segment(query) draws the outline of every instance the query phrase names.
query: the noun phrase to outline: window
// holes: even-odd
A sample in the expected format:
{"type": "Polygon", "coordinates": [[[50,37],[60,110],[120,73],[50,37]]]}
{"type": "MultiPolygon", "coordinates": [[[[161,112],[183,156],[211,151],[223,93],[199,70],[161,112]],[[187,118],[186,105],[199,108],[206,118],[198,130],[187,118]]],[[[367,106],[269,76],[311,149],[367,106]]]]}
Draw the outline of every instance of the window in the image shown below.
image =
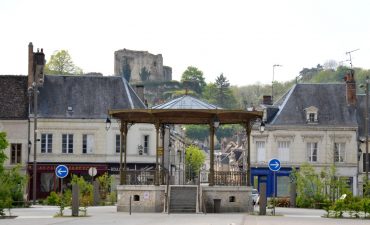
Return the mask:
{"type": "Polygon", "coordinates": [[[311,162],[317,162],[317,142],[309,142],[311,143],[307,143],[307,149],[308,161],[311,162]]]}
{"type": "Polygon", "coordinates": [[[149,135],[144,135],[144,149],[143,149],[145,154],[148,154],[149,148],[149,135]]]}
{"type": "Polygon", "coordinates": [[[56,191],[56,187],[60,186],[59,185],[59,179],[55,179],[54,174],[55,173],[41,173],[40,178],[40,191],[44,193],[47,192],[56,191]]]}
{"type": "Polygon", "coordinates": [[[22,145],[20,144],[11,144],[11,164],[14,164],[21,163],[21,154],[22,148],[21,150],[22,145]]]}
{"type": "Polygon", "coordinates": [[[290,142],[288,141],[279,141],[278,144],[278,152],[280,161],[284,162],[288,162],[289,160],[289,150],[290,142]]]}
{"type": "Polygon", "coordinates": [[[257,162],[264,162],[266,161],[266,157],[265,142],[263,141],[258,141],[256,142],[257,152],[257,162]]]}
{"type": "Polygon", "coordinates": [[[306,114],[306,121],[307,123],[316,124],[318,123],[318,108],[315,107],[315,106],[311,106],[305,109],[304,110],[306,114]]]}
{"type": "Polygon", "coordinates": [[[309,113],[309,122],[315,122],[315,113],[309,113]]]}
{"type": "Polygon", "coordinates": [[[62,153],[73,153],[73,134],[62,134],[62,153]]]}
{"type": "Polygon", "coordinates": [[[93,135],[89,135],[85,134],[83,135],[82,146],[82,153],[86,154],[87,152],[88,154],[93,153],[94,140],[94,136],[93,135]]]}
{"type": "Polygon", "coordinates": [[[41,134],[41,153],[52,153],[52,136],[53,138],[52,134],[41,134]]]}
{"type": "MultiPolygon", "coordinates": [[[[363,153],[363,157],[362,155],[363,159],[363,172],[366,172],[366,153],[363,153]]],[[[370,170],[370,153],[368,153],[369,167],[370,170]]]]}
{"type": "Polygon", "coordinates": [[[290,194],[290,181],[289,176],[277,176],[276,179],[277,185],[276,183],[277,196],[280,197],[288,197],[290,194]]]}
{"type": "Polygon", "coordinates": [[[116,146],[115,144],[116,153],[120,153],[121,139],[120,135],[118,134],[117,133],[115,140],[116,146]]]}
{"type": "Polygon", "coordinates": [[[344,162],[345,158],[345,143],[335,143],[334,152],[334,161],[337,162],[344,162]]]}

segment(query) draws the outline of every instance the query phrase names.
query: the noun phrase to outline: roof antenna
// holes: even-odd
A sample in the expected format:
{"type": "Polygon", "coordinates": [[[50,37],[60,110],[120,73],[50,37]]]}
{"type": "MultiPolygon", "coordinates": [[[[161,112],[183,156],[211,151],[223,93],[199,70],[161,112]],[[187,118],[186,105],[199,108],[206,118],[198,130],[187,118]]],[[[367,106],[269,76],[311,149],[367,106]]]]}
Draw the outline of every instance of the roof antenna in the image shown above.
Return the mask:
{"type": "Polygon", "coordinates": [[[352,65],[353,67],[352,62],[351,53],[359,50],[360,49],[356,49],[351,51],[349,51],[345,53],[349,55],[349,59],[351,68],[352,70],[352,65]]]}

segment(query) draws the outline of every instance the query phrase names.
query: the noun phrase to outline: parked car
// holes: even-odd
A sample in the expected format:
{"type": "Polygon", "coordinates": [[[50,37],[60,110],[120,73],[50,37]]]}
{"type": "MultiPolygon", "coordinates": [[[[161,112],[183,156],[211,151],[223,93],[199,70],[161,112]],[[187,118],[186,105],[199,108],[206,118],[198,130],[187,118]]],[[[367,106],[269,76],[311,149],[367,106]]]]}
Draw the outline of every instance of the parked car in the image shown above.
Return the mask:
{"type": "Polygon", "coordinates": [[[257,189],[252,189],[252,195],[253,205],[255,205],[259,203],[259,193],[257,189]]]}

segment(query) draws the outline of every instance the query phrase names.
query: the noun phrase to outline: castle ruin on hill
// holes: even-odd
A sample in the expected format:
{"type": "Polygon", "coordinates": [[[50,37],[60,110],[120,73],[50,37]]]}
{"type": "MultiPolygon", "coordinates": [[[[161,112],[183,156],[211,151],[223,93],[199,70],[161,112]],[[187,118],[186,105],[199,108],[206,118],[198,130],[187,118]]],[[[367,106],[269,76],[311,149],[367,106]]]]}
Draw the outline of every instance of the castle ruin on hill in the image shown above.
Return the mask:
{"type": "Polygon", "coordinates": [[[124,76],[128,81],[133,83],[149,81],[168,81],[172,80],[172,68],[167,66],[163,66],[163,58],[161,54],[156,55],[152,54],[147,51],[136,51],[125,49],[115,51],[114,56],[114,71],[115,75],[124,76]]]}

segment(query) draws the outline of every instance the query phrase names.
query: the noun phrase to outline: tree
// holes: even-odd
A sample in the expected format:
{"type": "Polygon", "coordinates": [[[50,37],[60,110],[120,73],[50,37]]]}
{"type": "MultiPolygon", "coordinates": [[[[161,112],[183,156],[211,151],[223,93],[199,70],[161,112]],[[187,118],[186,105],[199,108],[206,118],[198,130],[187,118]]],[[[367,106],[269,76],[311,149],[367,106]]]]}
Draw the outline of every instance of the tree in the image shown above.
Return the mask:
{"type": "Polygon", "coordinates": [[[206,125],[188,125],[184,128],[186,128],[186,137],[193,140],[204,140],[204,139],[209,137],[209,127],[206,125]]]}
{"type": "MultiPolygon", "coordinates": [[[[205,156],[202,150],[197,147],[197,146],[192,145],[186,148],[186,152],[185,161],[188,168],[190,169],[191,173],[199,174],[200,168],[201,168],[205,161],[205,156]]],[[[192,177],[189,172],[189,178],[192,177]]]]}
{"type": "Polygon", "coordinates": [[[10,170],[4,170],[4,163],[7,158],[4,151],[8,145],[8,141],[6,139],[6,132],[0,132],[0,216],[5,216],[4,209],[6,208],[10,209],[14,201],[23,201],[23,191],[26,181],[26,177],[20,174],[20,169],[19,165],[10,170]]]}
{"type": "Polygon", "coordinates": [[[230,84],[226,77],[222,73],[217,77],[215,82],[218,89],[218,92],[217,97],[219,100],[220,105],[223,106],[226,99],[225,100],[225,96],[228,94],[226,93],[230,85],[230,84]]]}
{"type": "Polygon", "coordinates": [[[226,77],[222,74],[216,78],[216,81],[214,85],[208,85],[211,90],[207,90],[207,97],[210,98],[206,100],[213,103],[223,108],[236,108],[237,103],[234,95],[230,88],[230,84],[226,77]]]}
{"type": "Polygon", "coordinates": [[[5,153],[6,152],[4,152],[8,145],[8,143],[6,139],[6,133],[4,132],[0,132],[0,173],[1,175],[4,170],[4,166],[3,165],[5,161],[7,158],[7,157],[5,153]]]}
{"type": "Polygon", "coordinates": [[[197,68],[192,66],[188,66],[186,70],[184,71],[182,75],[181,80],[183,83],[187,83],[190,87],[189,88],[193,89],[196,93],[201,94],[203,90],[206,85],[205,79],[203,75],[203,72],[197,68]]]}
{"type": "Polygon", "coordinates": [[[72,58],[67,50],[59,50],[61,51],[57,51],[52,55],[51,55],[50,59],[45,66],[45,74],[56,75],[66,75],[81,74],[83,73],[82,69],[74,65],[72,58]]]}

